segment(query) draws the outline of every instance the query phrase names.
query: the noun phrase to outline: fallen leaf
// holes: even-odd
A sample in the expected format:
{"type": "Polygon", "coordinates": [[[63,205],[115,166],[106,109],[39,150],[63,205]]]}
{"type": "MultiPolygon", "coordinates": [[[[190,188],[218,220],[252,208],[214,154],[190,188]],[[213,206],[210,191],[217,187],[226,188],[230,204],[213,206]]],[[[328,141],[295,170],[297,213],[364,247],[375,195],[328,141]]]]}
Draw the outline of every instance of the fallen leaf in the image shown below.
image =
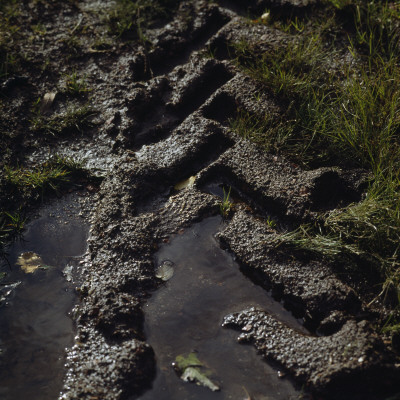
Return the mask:
{"type": "Polygon", "coordinates": [[[178,183],[174,186],[174,189],[178,191],[185,189],[185,188],[193,186],[194,183],[196,178],[195,176],[194,176],[189,177],[189,178],[178,183]]]}
{"type": "Polygon", "coordinates": [[[56,92],[49,92],[45,94],[41,102],[40,108],[40,112],[43,114],[49,111],[54,101],[56,96],[56,92]]]}
{"type": "Polygon", "coordinates": [[[261,19],[263,23],[264,21],[264,23],[268,21],[270,16],[270,13],[268,12],[264,12],[266,13],[262,14],[261,19]]]}
{"type": "Polygon", "coordinates": [[[201,372],[199,368],[191,367],[187,367],[181,377],[182,380],[186,382],[195,382],[196,384],[204,386],[208,388],[213,391],[218,391],[220,388],[211,381],[205,374],[201,372]]]}
{"type": "Polygon", "coordinates": [[[191,354],[177,356],[175,362],[173,366],[180,375],[181,379],[186,382],[194,382],[198,385],[206,387],[213,391],[217,391],[221,389],[213,382],[212,382],[208,376],[212,374],[212,371],[206,368],[201,361],[200,361],[195,353],[189,353],[191,354]]]}
{"type": "Polygon", "coordinates": [[[156,277],[163,280],[163,281],[167,281],[173,277],[174,273],[174,264],[173,262],[165,259],[157,269],[155,273],[156,277]]]}
{"type": "Polygon", "coordinates": [[[203,365],[195,353],[192,352],[187,355],[178,355],[175,360],[175,362],[173,365],[175,369],[181,372],[183,372],[186,368],[191,367],[202,367],[203,365]]]}
{"type": "Polygon", "coordinates": [[[40,256],[33,252],[25,252],[20,255],[17,260],[16,264],[21,266],[21,269],[26,273],[32,273],[34,272],[38,269],[46,269],[50,268],[50,267],[44,264],[40,256]]]}

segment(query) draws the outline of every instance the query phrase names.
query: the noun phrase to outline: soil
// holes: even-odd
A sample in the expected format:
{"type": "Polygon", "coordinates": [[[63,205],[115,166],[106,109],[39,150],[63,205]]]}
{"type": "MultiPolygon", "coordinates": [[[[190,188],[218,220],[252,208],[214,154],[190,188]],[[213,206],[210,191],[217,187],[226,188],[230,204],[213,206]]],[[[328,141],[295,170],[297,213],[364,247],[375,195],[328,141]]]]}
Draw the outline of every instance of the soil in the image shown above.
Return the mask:
{"type": "MultiPolygon", "coordinates": [[[[334,264],[288,248],[275,248],[276,239],[283,231],[296,228],[300,223],[315,220],[322,213],[362,199],[365,171],[341,169],[335,166],[306,170],[283,157],[270,154],[232,132],[229,122],[239,108],[255,114],[281,115],[284,104],[237,68],[229,57],[229,43],[244,38],[265,51],[289,41],[291,35],[263,24],[250,24],[245,17],[249,12],[260,15],[267,7],[283,15],[303,13],[322,6],[318,1],[278,0],[244,2],[229,0],[217,4],[201,0],[182,2],[171,20],[159,22],[145,32],[152,45],[116,38],[108,33],[105,18],[114,3],[85,0],[59,2],[21,1],[21,13],[17,16],[18,32],[10,45],[19,52],[18,66],[0,81],[1,117],[1,165],[32,167],[46,161],[52,153],[86,161],[91,173],[103,179],[93,201],[89,244],[82,272],[81,302],[76,311],[77,333],[74,346],[67,350],[66,372],[60,400],[91,399],[116,400],[137,397],[151,385],[156,369],[155,353],[146,342],[143,326],[143,305],[150,293],[163,283],[155,276],[154,256],[160,245],[179,232],[206,218],[220,213],[221,200],[210,187],[231,187],[234,204],[217,236],[222,247],[233,253],[245,274],[268,291],[299,319],[313,335],[303,335],[263,311],[255,309],[241,310],[224,318],[224,325],[241,331],[239,340],[253,343],[261,355],[295,379],[313,399],[383,399],[399,390],[396,386],[400,378],[400,359],[377,328],[380,305],[368,306],[376,291],[374,287],[342,276],[346,266],[334,264]],[[47,93],[57,93],[43,117],[48,121],[66,114],[71,107],[91,106],[90,123],[68,127],[56,133],[33,128],[34,103],[47,93]],[[86,82],[87,90],[76,94],[65,91],[67,76],[75,72],[86,82]],[[178,191],[174,185],[193,176],[194,183],[178,191]],[[269,223],[272,216],[277,227],[269,223]]],[[[6,194],[2,194],[2,202],[7,203],[6,194]]]]}

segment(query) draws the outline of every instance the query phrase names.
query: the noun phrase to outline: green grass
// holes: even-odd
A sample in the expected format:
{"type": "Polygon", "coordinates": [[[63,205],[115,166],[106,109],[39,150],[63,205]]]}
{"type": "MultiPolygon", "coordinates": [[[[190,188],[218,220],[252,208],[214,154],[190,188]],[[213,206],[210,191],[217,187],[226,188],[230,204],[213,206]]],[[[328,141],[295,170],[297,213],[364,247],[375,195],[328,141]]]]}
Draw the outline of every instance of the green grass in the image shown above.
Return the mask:
{"type": "Polygon", "coordinates": [[[71,179],[80,176],[86,176],[86,171],[83,162],[78,161],[65,157],[56,155],[49,158],[50,159],[34,169],[27,168],[6,166],[4,168],[3,175],[10,191],[31,191],[43,193],[48,192],[58,192],[64,186],[71,183],[71,179]]]}
{"type": "Polygon", "coordinates": [[[283,152],[299,163],[306,165],[322,159],[326,159],[335,154],[334,150],[329,155],[329,146],[326,140],[321,143],[322,136],[316,133],[329,128],[328,123],[329,109],[326,104],[333,101],[332,81],[334,77],[326,73],[326,66],[329,62],[328,49],[322,46],[321,36],[315,33],[314,36],[296,39],[285,47],[281,47],[274,52],[259,54],[246,42],[235,43],[235,52],[239,66],[246,72],[260,82],[263,88],[277,97],[283,102],[285,111],[277,120],[267,116],[253,115],[240,111],[237,119],[231,121],[233,129],[242,135],[249,138],[270,151],[283,152]]]}
{"type": "MultiPolygon", "coordinates": [[[[4,259],[7,253],[6,250],[8,244],[15,238],[21,235],[24,228],[25,218],[21,210],[19,210],[12,213],[4,211],[0,211],[0,259],[4,259]]],[[[6,274],[0,272],[0,281],[4,278],[6,274]]]]}
{"type": "Polygon", "coordinates": [[[225,188],[223,188],[223,198],[220,205],[220,212],[223,217],[227,217],[229,214],[232,208],[233,204],[230,199],[231,187],[228,188],[230,189],[226,192],[225,188]]]}
{"type": "Polygon", "coordinates": [[[64,190],[73,187],[76,182],[89,179],[89,175],[84,166],[83,162],[78,161],[68,158],[55,155],[51,157],[44,163],[34,168],[29,168],[5,166],[2,172],[3,181],[2,190],[7,195],[1,199],[0,210],[0,257],[4,257],[6,252],[6,246],[16,237],[21,234],[24,227],[26,210],[37,200],[43,199],[44,196],[49,196],[53,194],[58,194],[64,190]]]}
{"type": "Polygon", "coordinates": [[[70,74],[65,76],[65,87],[61,89],[64,91],[64,92],[73,96],[80,96],[85,94],[89,92],[90,90],[88,87],[87,83],[84,76],[79,76],[77,72],[75,71],[70,74]]]}
{"type": "Polygon", "coordinates": [[[0,78],[7,78],[10,74],[18,72],[20,68],[21,58],[22,58],[16,46],[16,42],[19,37],[19,26],[18,17],[19,11],[18,6],[18,2],[13,0],[2,0],[0,3],[0,78]]]}
{"type": "Polygon", "coordinates": [[[68,181],[70,172],[62,166],[56,163],[50,162],[51,163],[46,163],[39,167],[33,170],[26,169],[19,167],[15,168],[5,167],[5,177],[7,182],[12,186],[18,188],[31,188],[35,190],[44,190],[49,189],[56,190],[59,185],[68,181]]]}
{"type": "MultiPolygon", "coordinates": [[[[91,129],[94,125],[92,120],[96,113],[89,104],[81,107],[72,104],[68,105],[66,111],[62,113],[50,116],[43,115],[40,110],[41,106],[41,99],[39,98],[34,104],[32,109],[31,128],[32,132],[40,132],[55,136],[67,133],[82,132],[86,129],[91,129]]],[[[76,88],[74,92],[75,94],[77,89],[76,88]]]]}
{"type": "Polygon", "coordinates": [[[179,0],[117,0],[114,8],[107,17],[107,23],[110,34],[114,35],[118,37],[146,41],[143,30],[151,26],[155,21],[170,19],[176,11],[180,2],[179,0]]]}
{"type": "Polygon", "coordinates": [[[381,299],[396,299],[400,289],[400,48],[400,5],[395,2],[366,2],[346,0],[332,0],[325,11],[331,21],[322,23],[317,18],[300,22],[294,19],[290,29],[283,28],[292,33],[290,43],[267,53],[260,53],[256,47],[244,41],[233,44],[234,56],[239,67],[259,82],[261,87],[278,99],[284,112],[278,117],[251,114],[239,109],[238,117],[231,121],[231,129],[268,150],[285,156],[306,168],[333,165],[344,167],[363,167],[372,174],[369,188],[363,201],[323,215],[315,224],[302,225],[295,231],[282,236],[281,241],[332,258],[363,259],[366,265],[373,265],[381,275],[381,299]],[[347,49],[351,52],[352,62],[335,63],[347,49]],[[332,29],[332,21],[344,20],[341,37],[337,28],[332,29]],[[346,37],[347,43],[340,44],[346,37]]]}

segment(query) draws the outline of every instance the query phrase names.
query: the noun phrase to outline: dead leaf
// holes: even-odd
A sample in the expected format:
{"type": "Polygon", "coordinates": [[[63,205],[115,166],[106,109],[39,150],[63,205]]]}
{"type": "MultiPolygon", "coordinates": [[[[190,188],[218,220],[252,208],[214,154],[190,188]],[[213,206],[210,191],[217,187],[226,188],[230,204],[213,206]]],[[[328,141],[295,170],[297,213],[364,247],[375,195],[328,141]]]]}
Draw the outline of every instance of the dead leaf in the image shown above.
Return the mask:
{"type": "Polygon", "coordinates": [[[45,265],[42,260],[40,256],[33,252],[25,252],[20,255],[17,260],[16,264],[21,266],[21,269],[26,273],[33,273],[38,269],[47,269],[50,267],[46,265],[45,265]]]}
{"type": "Polygon", "coordinates": [[[164,260],[157,269],[155,273],[156,277],[163,280],[163,281],[167,281],[173,277],[174,273],[174,264],[173,262],[168,260],[164,260]]]}
{"type": "Polygon", "coordinates": [[[196,179],[196,177],[194,176],[189,177],[189,178],[178,183],[174,186],[174,189],[178,191],[185,189],[185,188],[193,186],[194,183],[196,179]]]}
{"type": "Polygon", "coordinates": [[[270,13],[269,12],[265,12],[263,15],[262,13],[261,20],[264,24],[265,23],[268,21],[270,17],[270,13]]]}
{"type": "Polygon", "coordinates": [[[205,374],[201,372],[199,368],[191,367],[187,367],[181,377],[182,380],[186,382],[195,382],[199,385],[205,386],[206,387],[213,391],[218,391],[219,387],[212,382],[205,374]]]}
{"type": "Polygon", "coordinates": [[[198,358],[196,354],[192,352],[186,355],[180,355],[176,357],[175,363],[172,365],[179,374],[181,379],[186,382],[194,382],[198,385],[201,385],[208,388],[213,391],[217,391],[221,389],[217,385],[212,382],[208,376],[211,375],[212,371],[206,368],[202,362],[198,358]]]}
{"type": "Polygon", "coordinates": [[[49,92],[45,94],[41,102],[40,108],[40,112],[43,114],[48,112],[50,109],[55,99],[57,93],[55,92],[49,92]]]}

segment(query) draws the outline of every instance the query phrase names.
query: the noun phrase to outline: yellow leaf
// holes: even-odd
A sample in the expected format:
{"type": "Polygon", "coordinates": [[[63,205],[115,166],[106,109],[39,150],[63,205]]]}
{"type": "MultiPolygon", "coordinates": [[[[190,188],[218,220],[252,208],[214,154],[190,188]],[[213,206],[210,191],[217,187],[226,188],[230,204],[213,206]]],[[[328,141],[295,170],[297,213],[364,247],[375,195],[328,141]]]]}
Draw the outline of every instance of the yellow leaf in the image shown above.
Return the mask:
{"type": "Polygon", "coordinates": [[[33,252],[25,252],[20,255],[17,260],[16,264],[21,266],[21,269],[26,273],[32,273],[36,271],[37,269],[42,267],[46,267],[43,262],[40,256],[33,252]]]}
{"type": "Polygon", "coordinates": [[[195,176],[191,176],[191,177],[176,184],[174,187],[175,190],[179,191],[185,188],[193,186],[194,183],[196,178],[195,176]]]}

